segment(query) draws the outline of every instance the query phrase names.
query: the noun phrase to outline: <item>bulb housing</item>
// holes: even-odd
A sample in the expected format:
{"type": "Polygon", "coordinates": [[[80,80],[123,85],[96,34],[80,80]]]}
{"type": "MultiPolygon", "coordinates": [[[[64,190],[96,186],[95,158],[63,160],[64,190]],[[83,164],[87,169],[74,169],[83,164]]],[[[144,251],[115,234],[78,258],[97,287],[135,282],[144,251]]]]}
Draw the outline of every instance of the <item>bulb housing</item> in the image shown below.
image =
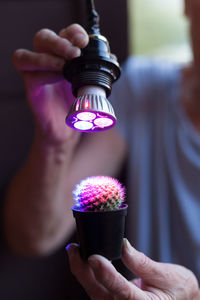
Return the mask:
{"type": "Polygon", "coordinates": [[[111,55],[109,44],[106,38],[100,34],[98,26],[98,16],[95,10],[93,1],[88,1],[88,6],[91,11],[89,18],[89,27],[88,31],[89,37],[89,43],[81,52],[81,56],[73,59],[70,61],[65,63],[63,71],[64,76],[72,85],[72,93],[76,98],[66,118],[66,124],[74,129],[86,132],[96,132],[109,129],[115,125],[116,121],[116,117],[112,106],[107,99],[111,93],[112,85],[119,77],[121,72],[119,64],[112,54],[111,55]]]}
{"type": "Polygon", "coordinates": [[[69,112],[66,119],[66,122],[68,126],[77,130],[85,132],[94,132],[106,130],[114,126],[116,122],[116,118],[112,106],[106,98],[106,94],[104,89],[100,87],[96,86],[86,86],[79,89],[78,96],[73,103],[69,112]]]}

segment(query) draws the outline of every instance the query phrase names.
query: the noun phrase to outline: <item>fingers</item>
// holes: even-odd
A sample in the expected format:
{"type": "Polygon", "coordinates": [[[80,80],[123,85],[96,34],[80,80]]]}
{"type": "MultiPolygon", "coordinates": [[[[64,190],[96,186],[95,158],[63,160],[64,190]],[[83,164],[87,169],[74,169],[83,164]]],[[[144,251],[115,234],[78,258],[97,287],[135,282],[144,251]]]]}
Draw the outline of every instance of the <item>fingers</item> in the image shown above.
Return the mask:
{"type": "Polygon", "coordinates": [[[144,292],[140,290],[137,286],[132,284],[124,278],[121,274],[117,272],[113,265],[108,260],[101,256],[97,255],[91,255],[93,256],[89,257],[88,262],[92,269],[94,273],[96,280],[109,291],[110,295],[112,295],[112,299],[118,299],[122,300],[129,299],[142,300],[145,296],[144,292]]]}
{"type": "Polygon", "coordinates": [[[184,267],[179,265],[163,263],[159,263],[152,260],[146,256],[142,253],[134,249],[125,238],[123,246],[123,254],[122,259],[125,265],[135,274],[143,280],[139,280],[139,285],[137,280],[135,283],[143,289],[143,288],[148,287],[148,291],[154,291],[155,293],[155,288],[160,291],[161,289],[167,295],[175,295],[176,299],[198,299],[199,294],[199,289],[197,279],[191,271],[184,267]]]}
{"type": "Polygon", "coordinates": [[[50,53],[64,58],[68,60],[80,55],[80,49],[86,46],[88,42],[88,36],[84,29],[80,25],[76,24],[73,24],[68,27],[60,31],[59,35],[52,31],[48,29],[43,29],[38,32],[35,36],[34,41],[34,51],[41,53],[50,53]]]}
{"type": "Polygon", "coordinates": [[[33,52],[25,49],[19,49],[14,52],[13,57],[13,63],[15,67],[18,71],[41,71],[39,70],[46,71],[61,71],[64,65],[65,61],[65,60],[59,57],[56,57],[50,54],[36,53],[33,52]]]}
{"type": "Polygon", "coordinates": [[[85,31],[83,27],[82,27],[78,24],[73,24],[62,30],[59,33],[60,36],[67,39],[75,46],[80,48],[84,48],[88,43],[89,39],[87,32],[85,31]]]}
{"type": "Polygon", "coordinates": [[[127,239],[124,239],[122,259],[124,263],[133,273],[139,277],[148,284],[162,289],[170,288],[174,286],[179,284],[181,282],[185,281],[184,276],[190,276],[190,271],[183,267],[178,265],[173,264],[161,263],[153,261],[142,253],[133,248],[130,244],[127,239]]]}
{"type": "Polygon", "coordinates": [[[36,52],[43,53],[50,53],[66,59],[71,59],[80,55],[80,50],[78,47],[74,47],[69,40],[60,37],[52,31],[48,29],[42,29],[35,35],[34,40],[34,49],[36,52]]]}
{"type": "Polygon", "coordinates": [[[79,249],[78,245],[74,244],[69,244],[66,249],[68,254],[70,264],[70,268],[73,275],[77,278],[80,283],[84,288],[89,296],[93,299],[104,299],[105,294],[107,293],[104,287],[99,283],[96,280],[93,272],[89,265],[80,258],[79,249]]]}
{"type": "MultiPolygon", "coordinates": [[[[38,32],[35,36],[34,41],[34,48],[35,52],[30,51],[25,49],[19,49],[13,53],[13,63],[16,69],[24,74],[42,71],[39,76],[39,73],[32,75],[31,79],[33,79],[38,82],[41,82],[40,78],[36,80],[38,76],[45,79],[45,72],[48,73],[49,82],[46,83],[52,83],[61,80],[59,73],[61,74],[66,60],[69,60],[76,57],[80,55],[80,48],[86,46],[88,42],[88,36],[84,29],[78,24],[73,24],[66,28],[61,31],[59,35],[52,31],[48,29],[43,29],[38,32]]],[[[26,76],[29,78],[31,76],[26,76]]]]}
{"type": "Polygon", "coordinates": [[[17,70],[21,72],[23,76],[26,87],[29,91],[34,90],[34,89],[43,85],[48,84],[59,82],[63,80],[62,71],[65,61],[64,59],[48,54],[36,53],[23,49],[17,49],[13,55],[13,64],[17,70]]]}
{"type": "Polygon", "coordinates": [[[67,250],[70,263],[70,267],[73,274],[78,280],[91,298],[96,300],[101,299],[116,299],[124,300],[128,299],[143,300],[145,296],[144,292],[140,290],[137,286],[132,284],[125,279],[120,273],[118,273],[114,267],[108,260],[101,256],[97,255],[93,255],[88,259],[88,263],[83,261],[80,257],[79,253],[79,249],[77,245],[72,244],[67,247],[67,250]]]}
{"type": "Polygon", "coordinates": [[[166,280],[168,280],[168,275],[169,277],[172,275],[167,272],[167,265],[156,262],[152,260],[148,257],[131,246],[127,239],[124,239],[122,259],[124,263],[133,273],[139,277],[141,277],[144,281],[149,283],[160,287],[161,288],[163,284],[166,284],[166,280]]]}

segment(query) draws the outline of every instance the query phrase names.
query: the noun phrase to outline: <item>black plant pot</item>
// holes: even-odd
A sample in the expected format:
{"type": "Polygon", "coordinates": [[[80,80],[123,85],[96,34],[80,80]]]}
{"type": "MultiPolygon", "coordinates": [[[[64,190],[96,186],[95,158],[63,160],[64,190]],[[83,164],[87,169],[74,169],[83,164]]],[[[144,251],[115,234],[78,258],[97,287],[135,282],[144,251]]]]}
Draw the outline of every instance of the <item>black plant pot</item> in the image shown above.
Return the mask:
{"type": "Polygon", "coordinates": [[[87,259],[90,255],[94,254],[98,254],[103,256],[110,260],[115,260],[120,258],[122,253],[122,249],[124,233],[125,229],[125,218],[127,214],[127,209],[128,205],[124,204],[118,209],[113,211],[103,211],[99,212],[89,211],[81,211],[74,207],[72,207],[73,214],[76,220],[76,224],[80,246],[80,254],[83,259],[87,259]]]}

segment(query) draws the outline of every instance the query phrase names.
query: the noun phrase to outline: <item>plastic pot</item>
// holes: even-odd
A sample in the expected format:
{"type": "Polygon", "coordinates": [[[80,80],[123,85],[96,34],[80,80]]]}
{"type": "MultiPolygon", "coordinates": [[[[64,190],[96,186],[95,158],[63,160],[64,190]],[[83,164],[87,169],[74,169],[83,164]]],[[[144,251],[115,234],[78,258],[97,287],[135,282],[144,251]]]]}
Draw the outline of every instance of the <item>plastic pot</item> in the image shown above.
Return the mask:
{"type": "Polygon", "coordinates": [[[125,218],[127,214],[127,209],[128,205],[124,204],[116,210],[110,211],[102,211],[98,212],[90,211],[82,211],[77,209],[76,207],[72,207],[73,215],[75,217],[79,242],[80,244],[80,254],[83,259],[87,259],[90,255],[94,254],[98,254],[103,256],[110,260],[115,260],[120,258],[122,253],[122,249],[124,233],[125,229],[125,218]]]}

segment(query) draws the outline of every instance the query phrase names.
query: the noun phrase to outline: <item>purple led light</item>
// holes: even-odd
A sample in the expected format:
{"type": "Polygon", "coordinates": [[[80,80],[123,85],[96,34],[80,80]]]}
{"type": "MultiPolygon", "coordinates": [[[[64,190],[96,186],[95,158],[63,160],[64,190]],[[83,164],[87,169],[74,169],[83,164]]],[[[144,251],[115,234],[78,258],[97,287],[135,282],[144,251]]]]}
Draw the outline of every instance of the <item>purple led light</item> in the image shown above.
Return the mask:
{"type": "Polygon", "coordinates": [[[90,121],[95,119],[96,118],[96,114],[91,112],[80,112],[82,113],[78,113],[77,116],[78,119],[84,121],[90,121]]]}
{"type": "Polygon", "coordinates": [[[86,121],[78,121],[73,124],[76,129],[81,130],[85,130],[85,131],[89,130],[93,127],[93,123],[86,121]]]}
{"type": "Polygon", "coordinates": [[[97,132],[106,130],[114,126],[116,122],[116,118],[115,120],[111,115],[97,111],[79,111],[81,112],[76,112],[70,115],[66,118],[66,122],[68,126],[77,130],[85,132],[97,132]]]}
{"type": "Polygon", "coordinates": [[[113,124],[113,120],[109,118],[101,117],[102,118],[98,118],[94,120],[94,124],[99,127],[102,128],[111,126],[113,124]]]}

